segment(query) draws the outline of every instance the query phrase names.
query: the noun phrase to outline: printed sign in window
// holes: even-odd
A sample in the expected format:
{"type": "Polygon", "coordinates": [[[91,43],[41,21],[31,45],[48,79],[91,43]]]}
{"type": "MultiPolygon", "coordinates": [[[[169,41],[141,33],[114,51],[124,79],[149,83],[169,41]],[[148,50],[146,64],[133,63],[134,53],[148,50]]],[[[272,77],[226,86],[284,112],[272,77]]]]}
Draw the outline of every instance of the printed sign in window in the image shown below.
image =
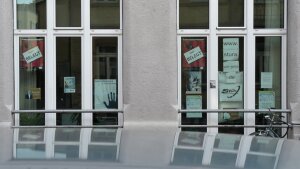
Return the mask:
{"type": "Polygon", "coordinates": [[[75,77],[64,77],[64,93],[75,93],[76,89],[75,91],[75,77]]]}
{"type": "Polygon", "coordinates": [[[37,45],[36,47],[32,48],[29,50],[23,53],[24,58],[27,64],[28,64],[42,57],[42,54],[39,48],[38,47],[37,45]]]}
{"type": "Polygon", "coordinates": [[[190,64],[200,59],[204,56],[200,48],[201,47],[197,47],[185,53],[184,54],[185,57],[187,62],[189,63],[187,64],[190,64]]]}
{"type": "Polygon", "coordinates": [[[237,38],[224,38],[223,41],[223,60],[225,61],[229,61],[238,60],[239,58],[239,39],[237,38]]]}

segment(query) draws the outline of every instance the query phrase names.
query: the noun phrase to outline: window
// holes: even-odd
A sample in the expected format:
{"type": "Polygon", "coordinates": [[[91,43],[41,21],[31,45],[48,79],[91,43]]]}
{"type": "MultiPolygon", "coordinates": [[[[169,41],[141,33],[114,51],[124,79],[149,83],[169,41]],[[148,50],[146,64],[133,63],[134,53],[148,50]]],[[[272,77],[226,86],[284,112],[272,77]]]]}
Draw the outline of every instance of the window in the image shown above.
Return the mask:
{"type": "Polygon", "coordinates": [[[203,0],[199,1],[191,0],[179,0],[179,29],[208,29],[209,27],[209,0],[203,0]]]}
{"type": "Polygon", "coordinates": [[[15,68],[15,110],[36,110],[45,111],[48,113],[36,114],[26,114],[16,115],[16,125],[87,125],[110,124],[118,125],[120,120],[120,115],[115,115],[110,113],[98,115],[91,112],[85,113],[77,113],[83,110],[91,110],[122,109],[122,15],[122,1],[118,0],[108,1],[92,0],[88,1],[84,0],[33,0],[29,1],[21,0],[14,0],[15,10],[15,17],[14,36],[15,54],[14,58],[15,68]],[[64,112],[52,113],[48,110],[61,110],[64,112]]]}
{"type": "Polygon", "coordinates": [[[282,109],[286,109],[286,37],[287,33],[286,22],[286,12],[287,0],[276,0],[272,1],[266,0],[220,0],[216,1],[196,0],[178,0],[177,21],[178,65],[179,69],[178,74],[178,103],[181,111],[179,119],[181,125],[193,125],[185,127],[190,130],[206,130],[211,132],[249,134],[256,129],[252,128],[205,127],[205,125],[213,126],[218,125],[247,125],[264,124],[262,121],[262,115],[251,113],[242,114],[239,109],[266,109],[271,108],[282,109]],[[195,76],[200,80],[194,82],[195,76]],[[191,88],[192,84],[198,87],[191,88]],[[225,111],[230,108],[230,112],[225,111]],[[208,109],[209,113],[204,111],[208,109]],[[200,125],[195,128],[194,125],[200,125]]]}
{"type": "MultiPolygon", "coordinates": [[[[219,89],[218,93],[219,101],[219,109],[244,109],[244,37],[219,37],[218,40],[219,40],[218,44],[219,48],[218,63],[219,63],[218,68],[219,89]]],[[[221,125],[230,124],[243,125],[244,121],[244,116],[242,113],[234,112],[228,113],[220,113],[218,116],[220,126],[221,125]]],[[[219,128],[219,132],[226,132],[243,133],[243,128],[219,128]]]]}
{"type": "Polygon", "coordinates": [[[284,0],[271,0],[273,1],[265,0],[254,0],[254,27],[257,28],[283,28],[284,26],[284,0]]]}
{"type": "Polygon", "coordinates": [[[56,27],[81,27],[81,0],[56,0],[56,7],[55,5],[56,13],[56,27]]]}
{"type": "Polygon", "coordinates": [[[30,1],[20,0],[16,0],[17,24],[17,28],[20,29],[46,29],[47,22],[46,17],[46,0],[34,0],[30,1]]]}
{"type": "MultiPolygon", "coordinates": [[[[182,37],[181,40],[181,93],[181,105],[183,109],[206,109],[207,105],[207,91],[206,87],[207,79],[207,67],[206,63],[207,53],[207,37],[182,37]]],[[[182,124],[192,125],[193,124],[204,124],[205,126],[207,120],[206,113],[187,113],[182,115],[182,124]]]]}
{"type": "Polygon", "coordinates": [[[102,0],[91,0],[90,9],[91,24],[90,25],[91,29],[120,29],[120,0],[112,0],[108,1],[102,0]]]}
{"type": "Polygon", "coordinates": [[[219,12],[218,10],[219,14],[218,18],[219,20],[218,26],[221,27],[243,27],[244,25],[244,5],[244,0],[219,0],[219,7],[218,5],[219,12]]]}

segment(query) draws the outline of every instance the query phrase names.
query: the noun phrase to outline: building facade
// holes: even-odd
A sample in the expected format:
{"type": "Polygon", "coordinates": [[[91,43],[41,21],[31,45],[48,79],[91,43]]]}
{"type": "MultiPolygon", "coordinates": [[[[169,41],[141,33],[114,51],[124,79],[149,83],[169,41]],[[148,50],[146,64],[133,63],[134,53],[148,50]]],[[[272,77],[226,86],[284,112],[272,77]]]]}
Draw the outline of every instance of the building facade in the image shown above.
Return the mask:
{"type": "MultiPolygon", "coordinates": [[[[14,121],[16,125],[76,125],[123,124],[127,126],[138,124],[149,125],[171,125],[176,127],[180,124],[193,125],[220,125],[225,124],[254,125],[263,123],[262,115],[251,113],[228,112],[218,113],[177,113],[181,110],[202,109],[222,110],[227,109],[292,109],[292,122],[299,121],[298,109],[299,94],[298,55],[297,42],[299,38],[297,28],[300,20],[297,16],[299,5],[297,0],[168,0],[71,0],[2,0],[0,8],[0,27],[1,83],[0,120],[1,124],[9,124],[14,121]],[[92,113],[76,114],[53,114],[50,110],[107,110],[105,109],[122,110],[124,115],[105,114],[97,115],[92,113]],[[39,115],[22,114],[12,117],[11,110],[45,110],[50,112],[39,115]]],[[[251,128],[228,129],[204,127],[200,130],[212,132],[228,132],[248,134],[255,130],[251,128]]],[[[292,134],[297,138],[300,131],[295,127],[292,134]]]]}

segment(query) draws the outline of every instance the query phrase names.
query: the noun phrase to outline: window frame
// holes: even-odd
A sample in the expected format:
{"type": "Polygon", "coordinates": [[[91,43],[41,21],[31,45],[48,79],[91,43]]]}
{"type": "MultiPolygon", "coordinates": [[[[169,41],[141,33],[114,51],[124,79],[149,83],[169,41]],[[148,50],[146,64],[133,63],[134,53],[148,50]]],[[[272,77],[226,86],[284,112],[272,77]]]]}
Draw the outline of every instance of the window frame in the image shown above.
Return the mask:
{"type": "MultiPolygon", "coordinates": [[[[282,102],[281,108],[283,109],[287,108],[287,34],[287,0],[284,0],[284,28],[273,29],[254,29],[254,0],[244,0],[244,27],[218,27],[218,9],[218,1],[209,1],[209,29],[179,29],[179,0],[177,0],[177,40],[178,80],[178,97],[177,95],[178,103],[178,108],[181,109],[181,68],[181,37],[207,37],[207,85],[209,85],[210,81],[215,79],[216,83],[216,89],[207,87],[207,109],[218,109],[218,86],[218,68],[215,68],[211,65],[218,63],[218,54],[219,48],[214,46],[218,46],[218,38],[227,36],[231,37],[235,36],[240,37],[244,37],[244,109],[255,109],[255,74],[251,73],[255,71],[255,49],[255,38],[258,36],[282,36],[281,56],[282,54],[281,63],[281,104],[282,102]]],[[[218,113],[207,113],[207,125],[218,125],[218,113]]],[[[244,125],[255,125],[255,113],[244,113],[244,125]]],[[[243,133],[247,135],[254,132],[254,128],[245,128],[243,133]]],[[[208,128],[207,132],[218,132],[218,129],[214,128],[208,128]]],[[[181,124],[181,114],[179,112],[178,120],[180,126],[181,124]]]]}
{"type": "MultiPolygon", "coordinates": [[[[123,32],[122,27],[123,19],[123,0],[120,0],[120,29],[90,29],[90,0],[81,0],[81,27],[56,27],[55,10],[55,1],[51,0],[46,0],[46,21],[47,29],[17,29],[17,0],[13,0],[14,18],[14,73],[14,109],[19,110],[19,69],[19,37],[44,37],[45,41],[45,88],[49,90],[45,90],[45,110],[56,110],[56,37],[81,37],[81,97],[82,101],[81,106],[81,110],[92,110],[93,106],[92,97],[92,37],[97,36],[118,37],[118,110],[123,110],[123,81],[122,83],[123,73],[122,57],[123,53],[123,32]]],[[[93,113],[82,113],[81,122],[81,126],[93,126],[92,115],[93,113]]],[[[45,126],[56,126],[56,113],[45,113],[45,126]]],[[[123,115],[118,112],[118,124],[119,126],[123,125],[123,115]]],[[[14,117],[15,125],[19,126],[20,118],[18,112],[14,117]]]]}

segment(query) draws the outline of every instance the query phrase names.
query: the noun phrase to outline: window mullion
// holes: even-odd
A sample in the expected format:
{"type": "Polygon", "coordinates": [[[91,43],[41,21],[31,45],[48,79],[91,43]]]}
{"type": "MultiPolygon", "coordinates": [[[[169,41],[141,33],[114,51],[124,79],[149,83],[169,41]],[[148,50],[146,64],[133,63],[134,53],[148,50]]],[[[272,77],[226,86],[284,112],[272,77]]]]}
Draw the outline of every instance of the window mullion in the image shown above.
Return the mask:
{"type": "MultiPolygon", "coordinates": [[[[83,36],[82,53],[83,51],[82,58],[82,109],[92,109],[92,105],[93,101],[92,96],[92,87],[93,89],[92,82],[92,54],[91,50],[92,50],[91,44],[90,27],[90,0],[85,0],[83,1],[83,5],[82,7],[84,12],[82,13],[83,23],[83,36]]],[[[82,125],[92,125],[92,113],[85,113],[83,114],[82,115],[82,125]]]]}
{"type": "MultiPolygon", "coordinates": [[[[45,90],[46,88],[45,92],[45,109],[48,110],[52,110],[56,109],[56,80],[55,75],[56,77],[55,60],[54,29],[54,15],[53,17],[54,9],[54,5],[53,1],[48,0],[47,3],[47,31],[46,44],[45,48],[46,48],[45,52],[46,56],[45,63],[45,90]]],[[[47,126],[56,125],[56,114],[52,113],[48,113],[45,117],[45,125],[47,126]]]]}

